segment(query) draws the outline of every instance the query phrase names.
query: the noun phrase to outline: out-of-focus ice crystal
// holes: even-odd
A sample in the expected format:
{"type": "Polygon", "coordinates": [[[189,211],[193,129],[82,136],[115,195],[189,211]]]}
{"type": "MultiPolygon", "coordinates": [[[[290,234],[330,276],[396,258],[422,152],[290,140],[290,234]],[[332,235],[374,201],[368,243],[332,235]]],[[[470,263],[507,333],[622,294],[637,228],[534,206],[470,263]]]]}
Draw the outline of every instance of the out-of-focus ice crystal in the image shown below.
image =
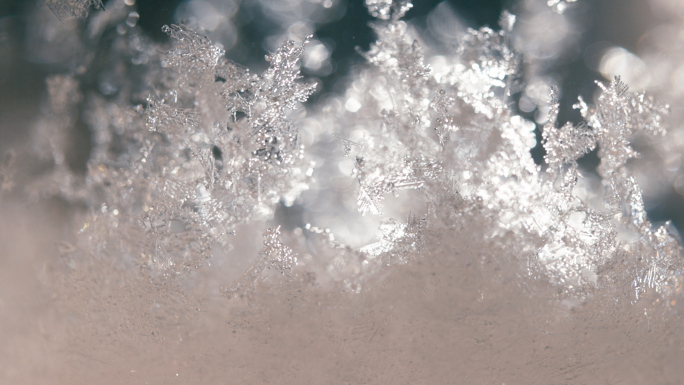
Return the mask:
{"type": "Polygon", "coordinates": [[[397,20],[404,16],[406,12],[413,7],[412,3],[408,0],[366,0],[365,3],[371,15],[381,20],[391,20],[389,19],[397,20]]]}
{"type": "Polygon", "coordinates": [[[16,171],[14,163],[16,156],[14,152],[8,152],[5,157],[0,164],[0,202],[1,202],[3,194],[12,190],[14,184],[13,179],[16,171]]]}
{"type": "Polygon", "coordinates": [[[69,17],[86,17],[88,14],[91,7],[97,9],[105,9],[102,0],[43,0],[44,4],[60,19],[65,19],[69,17]]]}

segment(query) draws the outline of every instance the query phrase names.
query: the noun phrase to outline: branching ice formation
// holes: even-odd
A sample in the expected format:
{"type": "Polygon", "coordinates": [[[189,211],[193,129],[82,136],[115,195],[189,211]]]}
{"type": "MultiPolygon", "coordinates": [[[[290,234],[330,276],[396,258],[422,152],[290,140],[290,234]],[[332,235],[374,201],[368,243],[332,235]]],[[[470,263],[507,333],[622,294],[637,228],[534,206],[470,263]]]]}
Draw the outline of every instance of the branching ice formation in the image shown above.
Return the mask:
{"type": "MultiPolygon", "coordinates": [[[[628,142],[636,132],[663,134],[662,119],[668,110],[643,94],[632,94],[619,79],[604,87],[595,107],[589,108],[581,99],[579,106],[587,123],[555,129],[558,112],[557,90],[552,91],[547,128],[543,131],[548,169],[543,171],[533,163],[529,150],[534,144],[533,125],[510,112],[507,100],[517,80],[520,60],[508,42],[508,33],[514,27],[510,17],[503,17],[503,30],[496,32],[487,28],[469,31],[461,40],[453,63],[433,76],[425,65],[418,43],[412,40],[404,22],[393,20],[375,28],[380,39],[366,55],[371,66],[362,73],[342,103],[347,108],[334,119],[339,122],[353,122],[351,126],[340,125],[339,137],[348,138],[359,145],[344,150],[357,158],[354,173],[359,182],[358,206],[361,213],[380,214],[380,202],[386,194],[409,188],[420,189],[427,202],[428,226],[458,226],[454,216],[476,215],[471,221],[491,220],[481,236],[498,240],[528,259],[531,275],[546,275],[569,292],[581,292],[621,281],[620,272],[606,270],[613,260],[622,260],[635,275],[632,282],[635,297],[648,288],[664,291],[673,289],[673,278],[681,268],[681,253],[677,239],[666,230],[668,225],[655,230],[647,220],[639,188],[626,167],[627,160],[637,155],[628,142]],[[577,195],[576,187],[579,176],[576,160],[598,145],[602,161],[600,169],[606,197],[605,204],[597,207],[588,199],[577,195]],[[350,115],[363,116],[362,130],[350,115]]],[[[397,251],[395,247],[416,234],[405,232],[406,226],[392,220],[382,226],[382,240],[362,248],[361,252],[377,257],[397,251]]],[[[402,252],[402,261],[411,253],[402,252]]]]}
{"type": "Polygon", "coordinates": [[[239,279],[232,283],[223,291],[228,295],[243,295],[253,291],[257,282],[264,279],[265,270],[273,268],[281,274],[289,277],[292,270],[297,264],[297,254],[287,246],[282,243],[279,238],[281,234],[280,227],[275,228],[269,228],[263,235],[264,238],[263,247],[259,254],[259,258],[239,279]]]}
{"type": "MultiPolygon", "coordinates": [[[[93,96],[90,114],[86,117],[95,137],[85,180],[72,173],[64,163],[66,133],[76,120],[75,115],[83,100],[76,75],[59,75],[48,79],[51,110],[39,136],[48,140],[41,152],[52,153],[53,175],[32,188],[41,195],[60,195],[69,201],[83,202],[92,208],[92,212],[82,223],[80,232],[85,248],[96,255],[121,255],[124,260],[133,260],[157,273],[179,272],[203,265],[215,248],[228,248],[236,226],[247,221],[271,216],[278,201],[291,202],[308,186],[311,175],[310,165],[303,160],[303,148],[299,141],[296,128],[286,115],[313,92],[316,84],[300,84],[297,64],[303,47],[289,41],[268,58],[271,66],[261,77],[225,60],[223,50],[205,37],[180,24],[163,27],[172,39],[171,46],[161,55],[156,54],[157,49],[132,32],[124,42],[122,55],[130,56],[145,52],[151,62],[144,73],[150,86],[131,96],[137,98],[147,91],[145,104],[131,108],[93,96]]],[[[122,88],[121,96],[132,91],[122,88]]]]}
{"type": "MultiPolygon", "coordinates": [[[[297,130],[287,119],[286,112],[311,94],[316,85],[302,85],[295,81],[299,78],[295,64],[301,55],[302,47],[288,41],[268,59],[272,65],[261,78],[223,59],[223,51],[205,38],[183,26],[171,26],[163,28],[175,40],[172,49],[162,58],[162,67],[171,69],[165,72],[166,80],[181,85],[147,98],[146,121],[150,131],[163,133],[166,141],[175,144],[163,158],[152,158],[151,167],[161,167],[161,173],[153,176],[156,200],[147,213],[147,228],[151,230],[152,223],[159,222],[166,233],[155,233],[154,237],[162,242],[172,234],[192,233],[201,247],[186,258],[195,261],[208,255],[213,241],[225,247],[235,225],[250,219],[271,215],[273,207],[280,199],[291,200],[306,188],[309,175],[302,160],[302,146],[298,143],[297,130]]],[[[143,151],[146,161],[160,143],[156,141],[143,151]]]]}
{"type": "MultiPolygon", "coordinates": [[[[511,41],[517,18],[505,12],[498,31],[486,27],[467,31],[437,72],[430,69],[419,42],[401,17],[412,7],[409,1],[366,0],[370,13],[379,19],[373,26],[378,39],[364,55],[367,61],[343,96],[332,98],[309,118],[331,123],[327,135],[337,137],[352,164],[349,178],[357,183],[355,202],[359,213],[381,217],[380,238],[362,247],[339,244],[330,233],[310,226],[289,238],[318,250],[331,276],[357,285],[384,263],[406,263],[422,257],[456,233],[467,231],[499,245],[526,266],[530,277],[550,280],[568,295],[583,295],[594,289],[631,287],[635,300],[648,288],[666,294],[681,284],[681,247],[666,225],[655,229],[647,219],[639,188],[626,163],[638,155],[629,143],[634,134],[662,135],[667,108],[642,93],[631,93],[619,78],[604,86],[594,107],[580,99],[578,106],[586,123],[558,127],[558,91],[552,87],[543,137],[547,167],[536,166],[529,152],[536,143],[533,124],[511,110],[512,95],[521,90],[521,58],[511,41]],[[577,159],[598,146],[603,190],[581,187],[577,159]],[[383,203],[412,191],[407,222],[388,217],[383,203]]],[[[85,203],[90,211],[80,223],[80,250],[91,256],[112,255],[154,274],[177,275],[205,264],[217,249],[230,249],[232,236],[242,223],[270,219],[277,205],[291,206],[310,187],[316,170],[299,139],[297,118],[291,113],[313,93],[316,85],[300,82],[298,61],[306,45],[288,41],[266,59],[271,67],[259,76],[225,59],[223,48],[185,25],[164,26],[172,41],[162,54],[133,31],[121,36],[127,57],[145,57],[145,89],[121,89],[119,99],[88,98],[92,113],[87,122],[95,138],[85,180],[80,180],[63,166],[63,135],[47,131],[73,125],[77,103],[83,103],[76,74],[54,76],[48,81],[52,113],[42,125],[56,176],[38,191],[85,203]],[[126,98],[141,100],[137,107],[127,105],[126,98]]],[[[261,257],[228,291],[233,294],[250,286],[271,266],[291,278],[300,271],[294,249],[280,240],[281,229],[267,231],[261,257]]],[[[548,5],[561,14],[570,1],[549,1],[548,5]]]]}

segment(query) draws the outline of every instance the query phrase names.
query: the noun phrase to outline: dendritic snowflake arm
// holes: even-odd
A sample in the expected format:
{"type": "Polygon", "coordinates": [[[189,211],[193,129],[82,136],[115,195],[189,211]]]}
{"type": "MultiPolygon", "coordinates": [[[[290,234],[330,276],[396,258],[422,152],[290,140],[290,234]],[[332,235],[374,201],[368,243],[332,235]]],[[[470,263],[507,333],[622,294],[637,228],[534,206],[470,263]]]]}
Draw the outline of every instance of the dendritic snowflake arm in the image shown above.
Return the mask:
{"type": "Polygon", "coordinates": [[[599,155],[602,160],[599,171],[605,179],[624,167],[629,159],[639,156],[630,146],[630,140],[635,133],[642,133],[653,135],[663,135],[665,131],[663,121],[669,110],[669,106],[660,103],[643,93],[633,93],[628,91],[629,87],[617,77],[607,86],[602,83],[597,83],[602,90],[595,107],[591,112],[585,110],[585,118],[591,127],[596,131],[598,143],[601,149],[599,155]]]}
{"type": "Polygon", "coordinates": [[[218,65],[226,52],[219,46],[211,42],[211,40],[195,31],[184,25],[165,25],[161,30],[169,35],[173,42],[171,50],[164,55],[162,64],[166,67],[176,69],[178,82],[177,87],[189,86],[194,87],[200,87],[205,83],[210,83],[215,81],[216,70],[218,65]]]}
{"type": "Polygon", "coordinates": [[[564,180],[562,189],[566,192],[572,191],[577,176],[577,165],[576,161],[581,157],[595,148],[596,144],[596,134],[584,123],[577,125],[568,122],[564,126],[559,128],[555,127],[557,120],[559,107],[558,94],[558,90],[553,86],[550,93],[549,112],[549,119],[542,133],[544,148],[546,152],[545,159],[548,165],[548,171],[553,180],[557,175],[564,175],[564,180]],[[568,169],[564,171],[563,167],[568,165],[568,169]]]}

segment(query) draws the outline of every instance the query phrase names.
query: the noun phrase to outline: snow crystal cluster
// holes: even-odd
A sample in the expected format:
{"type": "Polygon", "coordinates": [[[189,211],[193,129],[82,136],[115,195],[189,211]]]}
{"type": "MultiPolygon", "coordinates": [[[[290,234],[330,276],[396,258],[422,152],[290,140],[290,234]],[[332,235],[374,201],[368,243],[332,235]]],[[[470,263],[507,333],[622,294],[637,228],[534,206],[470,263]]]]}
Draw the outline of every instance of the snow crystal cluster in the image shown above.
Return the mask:
{"type": "MultiPolygon", "coordinates": [[[[365,0],[378,39],[363,55],[368,63],[356,69],[353,80],[344,93],[323,99],[319,106],[302,106],[317,86],[299,78],[300,61],[308,43],[287,40],[266,59],[270,67],[260,75],[227,60],[222,46],[186,25],[164,26],[171,43],[160,46],[146,39],[134,23],[126,24],[129,9],[120,2],[108,9],[109,15],[90,18],[89,33],[79,37],[82,47],[93,45],[110,28],[118,28],[115,40],[103,53],[126,65],[96,65],[85,55],[73,71],[48,78],[49,107],[38,123],[36,145],[52,166],[31,189],[37,197],[60,196],[87,209],[75,218],[78,245],[68,251],[82,258],[111,258],[163,279],[211,264],[212,257],[234,247],[236,238],[259,236],[241,232],[243,224],[271,220],[277,210],[299,207],[308,214],[292,228],[272,226],[266,233],[261,255],[237,282],[225,282],[226,294],[248,290],[271,269],[281,272],[272,279],[298,279],[319,264],[323,273],[356,289],[383,266],[430,258],[430,251],[463,232],[501,246],[515,262],[524,265],[529,278],[550,281],[565,295],[578,296],[612,287],[634,299],[651,289],[668,296],[681,289],[682,259],[679,239],[668,224],[656,228],[647,218],[640,188],[627,163],[638,155],[629,142],[636,136],[664,136],[668,107],[642,92],[631,92],[619,78],[603,85],[596,101],[577,101],[584,123],[559,125],[559,90],[550,82],[543,84],[543,62],[534,80],[546,93],[525,92],[544,114],[543,146],[546,151],[545,166],[536,165],[529,151],[536,145],[535,124],[516,113],[513,96],[525,89],[521,51],[539,48],[526,46],[514,14],[504,13],[498,30],[485,27],[465,32],[451,51],[427,57],[415,32],[402,18],[413,5],[405,0],[365,0]],[[72,172],[64,161],[68,141],[63,131],[75,124],[80,110],[93,139],[85,177],[72,172]],[[577,160],[597,147],[601,160],[598,184],[582,178],[577,160]],[[348,223],[336,238],[328,228],[330,214],[316,208],[335,206],[341,221],[348,223]],[[370,222],[380,225],[374,239],[348,235],[355,226],[366,234],[370,222]],[[99,78],[97,90],[81,86],[79,82],[99,78]],[[301,130],[314,139],[305,148],[301,130]]],[[[46,4],[60,17],[85,14],[89,6],[102,6],[99,1],[51,1],[46,4]]],[[[0,167],[0,193],[10,188],[5,169],[12,166],[9,160],[0,167]]],[[[547,1],[553,12],[563,13],[574,1],[547,1]]]]}

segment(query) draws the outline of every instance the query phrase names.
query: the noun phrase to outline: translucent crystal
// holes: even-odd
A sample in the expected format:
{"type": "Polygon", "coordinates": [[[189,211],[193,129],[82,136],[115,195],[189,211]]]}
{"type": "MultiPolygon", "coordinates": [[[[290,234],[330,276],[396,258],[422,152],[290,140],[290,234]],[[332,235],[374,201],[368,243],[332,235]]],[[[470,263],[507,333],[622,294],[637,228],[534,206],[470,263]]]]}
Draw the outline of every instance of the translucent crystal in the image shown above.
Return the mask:
{"type": "Polygon", "coordinates": [[[297,264],[297,254],[291,249],[280,241],[280,227],[270,228],[263,234],[263,247],[259,253],[259,259],[237,280],[223,291],[230,296],[249,294],[254,288],[259,281],[264,279],[264,270],[273,268],[283,275],[290,276],[292,270],[297,264]]]}
{"type": "Polygon", "coordinates": [[[194,86],[200,87],[203,82],[214,82],[215,72],[220,60],[225,54],[224,50],[220,47],[214,44],[206,37],[194,31],[183,25],[166,25],[161,29],[170,36],[173,41],[172,49],[165,55],[162,64],[163,66],[174,68],[177,70],[183,84],[187,83],[194,86]]]}
{"type": "Polygon", "coordinates": [[[104,6],[101,0],[43,0],[43,2],[58,18],[63,19],[70,17],[86,17],[88,14],[91,7],[97,9],[104,9],[104,6]]]}
{"type": "MultiPolygon", "coordinates": [[[[171,41],[161,45],[144,36],[133,10],[135,0],[112,0],[106,11],[67,25],[43,9],[34,31],[42,42],[30,44],[47,71],[63,71],[46,77],[46,97],[29,127],[33,134],[0,164],[0,298],[1,321],[0,382],[77,382],[223,383],[226,376],[248,383],[392,383],[443,383],[445,378],[459,378],[465,383],[543,383],[553,377],[564,383],[613,383],[647,377],[657,383],[678,383],[681,370],[682,249],[672,225],[649,221],[638,157],[661,157],[674,171],[682,146],[675,130],[666,135],[668,108],[646,94],[630,92],[620,80],[600,84],[595,99],[578,101],[583,123],[559,122],[562,76],[557,70],[582,35],[567,8],[573,1],[524,0],[500,17],[501,30],[448,28],[449,39],[434,43],[432,18],[448,4],[414,20],[400,20],[412,6],[408,1],[366,0],[378,39],[334,90],[305,105],[317,86],[300,79],[300,60],[308,46],[304,38],[330,19],[354,10],[341,1],[191,1],[181,5],[214,37],[231,28],[242,31],[243,16],[262,15],[249,22],[260,28],[270,19],[282,24],[264,42],[246,41],[243,33],[222,35],[228,47],[275,47],[273,42],[287,35],[305,42],[286,40],[267,57],[268,69],[257,73],[226,59],[223,46],[185,24],[163,27],[171,41]],[[74,143],[86,129],[90,135],[86,162],[73,161],[74,143]],[[598,175],[578,167],[578,160],[598,147],[598,175]],[[540,127],[545,164],[536,164],[531,155],[540,127]],[[316,368],[313,377],[301,370],[303,364],[316,368]]],[[[672,48],[665,72],[675,96],[679,52],[672,48]]],[[[676,47],[679,29],[667,29],[667,47],[676,47]]],[[[321,35],[311,45],[334,52],[321,35]]]]}
{"type": "MultiPolygon", "coordinates": [[[[509,111],[511,95],[519,91],[521,58],[512,45],[511,36],[516,33],[516,17],[506,12],[501,18],[501,32],[486,27],[464,33],[438,72],[433,72],[413,31],[400,19],[411,6],[409,2],[368,1],[369,12],[385,22],[374,26],[378,39],[364,55],[369,64],[359,72],[353,86],[335,102],[345,108],[321,110],[312,119],[333,119],[330,134],[341,142],[349,175],[356,184],[355,206],[360,213],[378,217],[381,223],[376,239],[347,255],[339,254],[332,266],[357,266],[346,272],[359,269],[353,259],[407,261],[425,245],[426,228],[459,229],[465,218],[486,217],[482,236],[509,245],[526,258],[530,276],[546,276],[569,292],[596,286],[613,279],[596,273],[637,235],[642,240],[628,247],[646,258],[657,248],[638,187],[625,165],[637,155],[628,142],[635,133],[663,134],[662,119],[668,109],[643,94],[631,94],[619,79],[604,87],[595,108],[580,100],[579,107],[587,123],[557,127],[558,92],[554,87],[546,111],[547,125],[542,133],[548,167],[545,173],[533,163],[529,151],[536,143],[533,124],[509,111]],[[598,145],[605,206],[600,207],[576,195],[581,177],[576,161],[598,145]],[[403,209],[412,214],[402,213],[396,201],[412,196],[403,209]],[[405,224],[391,217],[408,218],[405,224]]],[[[48,135],[56,169],[40,190],[84,201],[93,209],[86,237],[101,253],[106,243],[96,235],[113,219],[117,229],[131,228],[146,235],[140,254],[127,247],[127,253],[143,255],[145,267],[178,273],[202,264],[215,250],[232,248],[232,238],[240,223],[271,218],[277,204],[292,205],[313,180],[313,161],[308,161],[291,113],[314,92],[315,84],[299,82],[299,60],[306,45],[288,41],[266,58],[270,67],[260,76],[225,59],[223,48],[185,25],[173,25],[162,28],[172,38],[169,47],[159,55],[161,66],[146,74],[153,85],[147,92],[145,105],[129,110],[125,126],[87,118],[97,129],[96,143],[85,182],[60,165],[65,151],[56,133],[48,135]]],[[[71,124],[76,106],[83,101],[74,77],[60,76],[49,79],[50,103],[63,128],[71,124]]],[[[266,235],[269,262],[282,271],[289,271],[295,261],[275,230],[266,235]]],[[[668,278],[650,275],[647,284],[659,289],[668,278]]],[[[324,242],[320,247],[343,248],[336,243],[324,242]]]]}

